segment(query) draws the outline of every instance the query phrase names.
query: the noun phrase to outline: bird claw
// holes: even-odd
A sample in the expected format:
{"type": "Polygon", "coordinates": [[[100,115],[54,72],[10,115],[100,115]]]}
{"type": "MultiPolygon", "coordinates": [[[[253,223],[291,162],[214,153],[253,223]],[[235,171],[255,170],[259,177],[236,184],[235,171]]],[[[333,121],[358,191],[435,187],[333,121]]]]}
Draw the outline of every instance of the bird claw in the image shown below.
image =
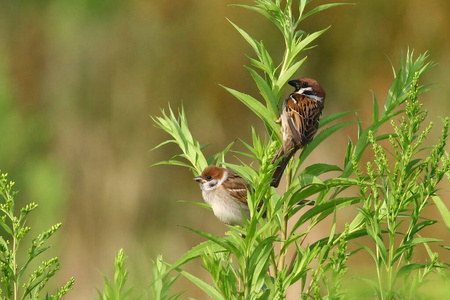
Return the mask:
{"type": "Polygon", "coordinates": [[[281,116],[274,122],[278,124],[281,123],[281,116]]]}

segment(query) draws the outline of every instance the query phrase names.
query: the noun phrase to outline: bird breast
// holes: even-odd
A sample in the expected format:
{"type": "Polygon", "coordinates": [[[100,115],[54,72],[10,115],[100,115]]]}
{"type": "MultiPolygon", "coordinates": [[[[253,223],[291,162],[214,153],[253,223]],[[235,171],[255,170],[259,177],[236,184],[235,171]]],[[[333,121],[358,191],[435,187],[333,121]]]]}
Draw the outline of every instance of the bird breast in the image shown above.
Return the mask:
{"type": "Polygon", "coordinates": [[[203,190],[202,192],[205,202],[209,204],[212,208],[215,215],[218,219],[227,224],[234,225],[242,225],[244,222],[244,216],[248,218],[250,217],[249,207],[238,203],[238,201],[230,197],[227,191],[224,188],[220,187],[214,190],[203,190]]]}

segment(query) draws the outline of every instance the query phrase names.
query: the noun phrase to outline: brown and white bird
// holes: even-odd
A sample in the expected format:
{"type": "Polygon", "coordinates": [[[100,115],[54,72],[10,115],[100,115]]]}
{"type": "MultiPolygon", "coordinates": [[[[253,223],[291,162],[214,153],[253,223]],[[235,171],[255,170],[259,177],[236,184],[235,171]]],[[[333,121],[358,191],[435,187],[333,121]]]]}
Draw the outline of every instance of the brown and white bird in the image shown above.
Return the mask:
{"type": "Polygon", "coordinates": [[[278,186],[287,164],[296,151],[306,146],[314,137],[318,129],[320,116],[324,107],[325,98],[326,94],[320,85],[316,80],[309,78],[301,78],[297,80],[292,80],[288,82],[291,86],[295,87],[295,91],[288,96],[284,101],[280,117],[277,122],[281,122],[283,139],[281,148],[271,162],[276,163],[281,157],[281,159],[274,172],[271,186],[276,187],[278,186]]]}
{"type": "MultiPolygon", "coordinates": [[[[251,186],[241,177],[231,169],[214,166],[207,166],[200,176],[194,178],[195,181],[199,182],[203,198],[207,204],[211,206],[216,217],[223,222],[230,225],[243,225],[245,221],[245,218],[250,218],[250,210],[247,201],[247,193],[251,186]]],[[[304,200],[299,203],[300,204],[314,205],[315,201],[304,200]]]]}
{"type": "Polygon", "coordinates": [[[248,183],[233,170],[214,166],[207,166],[200,176],[194,178],[194,180],[200,183],[200,187],[202,191],[202,195],[206,203],[211,206],[216,217],[224,223],[232,225],[243,225],[245,218],[250,218],[250,211],[246,200],[247,192],[250,187],[248,183]]]}

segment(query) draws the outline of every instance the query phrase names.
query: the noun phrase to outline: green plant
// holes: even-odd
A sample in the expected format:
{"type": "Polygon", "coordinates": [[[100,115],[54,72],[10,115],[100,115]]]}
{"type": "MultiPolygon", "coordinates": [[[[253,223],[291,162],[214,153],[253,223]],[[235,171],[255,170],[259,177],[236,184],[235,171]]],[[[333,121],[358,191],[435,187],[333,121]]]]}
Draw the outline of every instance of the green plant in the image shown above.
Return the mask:
{"type": "Polygon", "coordinates": [[[188,167],[196,177],[208,164],[217,164],[232,168],[253,186],[248,196],[251,218],[244,227],[230,226],[225,238],[191,228],[187,228],[208,240],[190,250],[163,273],[166,277],[172,271],[177,271],[195,284],[213,299],[285,299],[287,291],[294,284],[300,285],[302,299],[339,298],[352,294],[341,287],[348,268],[347,262],[353,253],[364,249],[373,256],[380,281],[371,283],[379,299],[389,299],[402,296],[413,298],[420,293],[418,288],[432,271],[440,272],[445,266],[427,244],[436,239],[419,237],[419,231],[437,222],[423,219],[422,214],[431,197],[437,204],[445,222],[449,224],[448,210],[436,193],[436,186],[449,172],[449,160],[444,148],[449,120],[444,121],[444,133],[429,157],[419,161],[414,155],[425,152],[426,147],[419,148],[430,128],[416,136],[425,115],[417,101],[417,96],[426,89],[418,86],[419,77],[431,66],[425,53],[414,59],[412,51],[400,57],[400,65],[381,111],[377,98],[373,94],[373,112],[371,124],[364,130],[357,115],[358,139],[354,142],[349,139],[342,168],[325,162],[301,168],[309,154],[330,135],[353,122],[343,122],[333,125],[329,124],[352,112],[341,112],[321,118],[319,132],[315,139],[303,149],[298,159],[291,162],[287,169],[287,186],[282,194],[270,187],[271,177],[274,167],[270,162],[280,144],[280,130],[275,123],[283,90],[287,82],[297,71],[306,58],[298,58],[324,30],[309,34],[298,29],[300,22],[319,11],[343,4],[321,5],[305,13],[305,7],[311,1],[299,0],[297,13],[293,11],[293,1],[256,0],[254,6],[239,5],[257,12],[273,22],[280,31],[285,43],[285,53],[281,61],[276,64],[262,42],[258,42],[237,25],[233,25],[254,50],[257,58],[249,58],[253,68],[247,67],[263,99],[263,103],[248,94],[225,88],[234,96],[248,107],[264,122],[267,132],[260,135],[252,128],[252,143],[242,142],[248,150],[234,153],[251,159],[253,163],[229,164],[225,159],[233,144],[228,145],[223,151],[206,159],[202,151],[203,147],[191,134],[183,108],[176,115],[169,106],[169,113],[153,119],[157,126],[171,135],[172,139],[161,143],[156,149],[170,142],[178,145],[183,153],[155,165],[171,165],[188,167]],[[337,231],[336,216],[340,209],[356,204],[360,205],[360,212],[342,233],[337,231]],[[212,284],[183,270],[183,264],[199,257],[204,266],[211,276],[212,284]],[[306,242],[308,234],[327,217],[334,217],[328,237],[306,242]],[[370,146],[375,150],[375,168],[370,163],[365,176],[358,168],[363,155],[370,146]],[[430,254],[430,262],[422,265],[413,262],[413,250],[423,243],[430,254]],[[349,250],[349,242],[368,235],[375,243],[375,253],[367,244],[356,250],[349,250]],[[394,126],[395,133],[378,133],[382,125],[388,123],[401,114],[405,114],[404,124],[394,126]],[[393,148],[394,171],[389,170],[390,165],[384,150],[378,143],[388,140],[393,148]],[[305,206],[297,204],[305,200],[316,200],[315,206],[302,214],[298,212],[305,206]],[[356,196],[342,196],[350,186],[360,190],[356,196]],[[402,289],[394,292],[400,279],[404,279],[402,289]],[[405,231],[400,230],[402,223],[410,222],[405,231]],[[334,177],[324,180],[319,178],[326,174],[334,177]],[[388,278],[385,283],[382,279],[386,272],[388,278]],[[413,286],[412,292],[406,293],[413,286]]]}
{"type": "Polygon", "coordinates": [[[432,147],[422,145],[434,125],[430,122],[425,128],[421,129],[428,113],[417,100],[419,93],[424,89],[418,85],[419,71],[412,77],[411,88],[408,94],[403,118],[398,125],[393,119],[391,123],[394,133],[389,135],[390,147],[381,146],[371,131],[368,131],[368,138],[374,152],[374,161],[367,163],[366,170],[367,174],[364,178],[354,160],[354,169],[360,183],[360,198],[363,206],[360,210],[368,236],[373,240],[375,251],[366,245],[361,246],[373,257],[377,276],[377,282],[368,281],[379,299],[414,299],[419,293],[419,288],[425,283],[432,272],[442,272],[444,265],[438,258],[438,253],[427,244],[441,242],[439,239],[424,237],[421,233],[423,229],[438,222],[423,217],[424,210],[434,201],[440,207],[447,225],[449,220],[441,200],[437,194],[437,186],[450,170],[450,159],[444,148],[448,137],[449,117],[445,118],[441,136],[438,143],[432,147]],[[414,255],[420,245],[424,246],[430,259],[424,263],[415,262],[414,255]]]}
{"type": "MultiPolygon", "coordinates": [[[[113,282],[103,275],[105,286],[102,292],[98,290],[99,300],[117,300],[136,299],[140,299],[144,296],[134,296],[132,287],[127,288],[128,272],[125,267],[126,259],[123,249],[121,248],[115,258],[114,279],[113,282]]],[[[146,299],[176,300],[180,295],[181,293],[169,296],[170,289],[172,285],[179,276],[170,277],[167,271],[168,268],[161,255],[159,255],[156,261],[154,261],[152,273],[152,282],[149,289],[150,293],[143,293],[146,299]]]]}
{"type": "Polygon", "coordinates": [[[128,276],[128,272],[125,267],[126,259],[123,249],[120,249],[116,255],[114,264],[115,268],[114,276],[114,280],[110,281],[107,277],[103,275],[105,286],[103,292],[98,290],[97,291],[99,296],[98,299],[101,300],[105,300],[109,299],[114,300],[139,299],[139,297],[133,297],[132,294],[133,289],[125,287],[127,283],[128,276]]]}
{"type": "Polygon", "coordinates": [[[169,295],[170,290],[172,285],[178,277],[178,275],[170,277],[167,271],[169,265],[163,260],[163,256],[159,255],[153,265],[152,279],[152,283],[150,287],[150,291],[151,299],[172,300],[176,300],[182,293],[178,293],[174,295],[170,296],[169,295]]]}
{"type": "MultiPolygon", "coordinates": [[[[330,4],[317,7],[304,14],[305,7],[308,1],[299,1],[298,12],[294,13],[291,1],[286,1],[283,7],[281,1],[257,1],[255,6],[240,6],[256,11],[271,20],[280,31],[285,42],[286,50],[281,62],[276,65],[262,43],[257,41],[235,24],[232,24],[252,47],[258,59],[250,58],[251,64],[257,69],[248,68],[264,100],[265,105],[250,96],[232,89],[225,88],[247,106],[265,122],[269,139],[261,137],[252,129],[252,144],[244,143],[249,152],[236,153],[253,159],[258,164],[246,165],[233,165],[225,162],[225,155],[232,145],[228,146],[224,151],[206,159],[203,154],[201,145],[193,138],[183,109],[179,113],[177,118],[169,106],[169,114],[163,112],[163,116],[153,118],[157,126],[169,133],[174,138],[160,144],[156,148],[160,147],[170,142],[176,143],[183,152],[173,157],[168,161],[157,163],[189,167],[196,176],[209,164],[222,164],[235,170],[249,182],[253,188],[247,199],[253,216],[245,228],[232,227],[226,238],[211,235],[207,233],[191,229],[209,240],[190,251],[168,270],[176,269],[215,299],[232,299],[236,298],[255,299],[265,298],[270,299],[284,298],[288,288],[300,280],[305,295],[311,294],[313,286],[306,286],[306,278],[310,270],[312,261],[321,255],[325,264],[327,255],[335,246],[335,239],[321,240],[306,246],[304,241],[309,232],[326,217],[333,214],[336,210],[356,203],[358,197],[337,197],[337,191],[330,197],[333,191],[357,184],[356,180],[348,178],[334,178],[323,181],[316,176],[335,171],[343,171],[337,166],[323,163],[311,166],[300,172],[300,165],[312,150],[333,133],[352,122],[347,122],[333,125],[321,131],[317,136],[303,151],[300,159],[288,169],[289,178],[285,193],[281,195],[274,189],[270,188],[271,176],[274,167],[270,162],[280,144],[279,129],[275,123],[284,86],[299,68],[306,58],[296,61],[300,55],[324,30],[309,34],[298,29],[299,23],[307,17],[322,10],[344,4],[330,4]],[[202,257],[205,267],[211,274],[215,283],[214,287],[202,280],[180,269],[183,264],[196,257],[202,257]],[[316,194],[316,205],[299,219],[293,218],[302,207],[296,204],[316,194]],[[305,224],[309,227],[305,232],[297,233],[297,229],[305,224]],[[288,260],[288,253],[296,249],[295,256],[288,260]],[[292,230],[288,229],[289,220],[294,221],[292,230]],[[267,220],[261,217],[267,210],[267,220]],[[262,202],[263,206],[258,212],[257,207],[262,202]],[[240,234],[245,234],[246,238],[242,239],[240,234]]],[[[322,118],[320,124],[321,129],[350,112],[344,112],[322,118]]],[[[355,230],[349,237],[355,237],[364,233],[355,230]]]]}
{"type": "MultiPolygon", "coordinates": [[[[45,242],[60,228],[61,223],[56,224],[46,231],[38,235],[32,242],[24,261],[21,260],[22,241],[31,229],[26,223],[28,214],[36,208],[37,204],[31,203],[20,209],[18,215],[16,214],[15,199],[17,192],[13,191],[14,182],[7,180],[7,174],[2,174],[0,178],[0,194],[4,202],[0,204],[0,224],[4,231],[0,239],[0,269],[1,299],[41,299],[41,295],[49,280],[53,277],[60,267],[59,261],[57,257],[42,262],[35,271],[30,271],[30,266],[36,259],[41,254],[47,250],[50,246],[44,246],[45,242]]],[[[75,280],[72,277],[65,285],[59,288],[54,295],[45,294],[45,299],[58,299],[71,290],[75,280]]]]}

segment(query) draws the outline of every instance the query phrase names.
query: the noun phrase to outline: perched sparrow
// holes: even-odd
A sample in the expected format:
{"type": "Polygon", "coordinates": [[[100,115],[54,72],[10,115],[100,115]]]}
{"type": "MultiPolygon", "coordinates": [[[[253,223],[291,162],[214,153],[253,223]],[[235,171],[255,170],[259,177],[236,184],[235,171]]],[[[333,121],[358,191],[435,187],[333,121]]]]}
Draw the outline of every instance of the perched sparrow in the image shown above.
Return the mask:
{"type": "MultiPolygon", "coordinates": [[[[250,186],[245,180],[232,170],[214,166],[207,166],[200,176],[194,178],[194,180],[200,183],[200,187],[202,191],[202,195],[206,203],[207,203],[211,206],[216,217],[226,224],[235,225],[242,225],[244,222],[244,218],[250,218],[250,211],[246,200],[247,192],[250,188],[250,186]]],[[[298,204],[314,205],[315,201],[303,200],[298,204]]]]}
{"type": "Polygon", "coordinates": [[[281,148],[272,161],[273,164],[282,157],[273,175],[273,180],[271,186],[276,187],[278,186],[285,168],[287,164],[296,151],[307,145],[314,137],[317,131],[319,124],[319,119],[321,115],[324,104],[326,94],[320,85],[316,80],[308,78],[299,78],[301,79],[288,81],[291,86],[295,87],[295,91],[288,96],[284,101],[280,118],[277,122],[281,122],[283,139],[281,148]]]}
{"type": "Polygon", "coordinates": [[[195,177],[194,180],[200,183],[200,187],[202,190],[202,195],[206,203],[211,206],[216,217],[226,224],[235,225],[242,225],[244,222],[244,217],[250,218],[250,212],[246,198],[249,185],[245,180],[232,170],[214,166],[209,166],[202,172],[201,176],[195,177]]]}

